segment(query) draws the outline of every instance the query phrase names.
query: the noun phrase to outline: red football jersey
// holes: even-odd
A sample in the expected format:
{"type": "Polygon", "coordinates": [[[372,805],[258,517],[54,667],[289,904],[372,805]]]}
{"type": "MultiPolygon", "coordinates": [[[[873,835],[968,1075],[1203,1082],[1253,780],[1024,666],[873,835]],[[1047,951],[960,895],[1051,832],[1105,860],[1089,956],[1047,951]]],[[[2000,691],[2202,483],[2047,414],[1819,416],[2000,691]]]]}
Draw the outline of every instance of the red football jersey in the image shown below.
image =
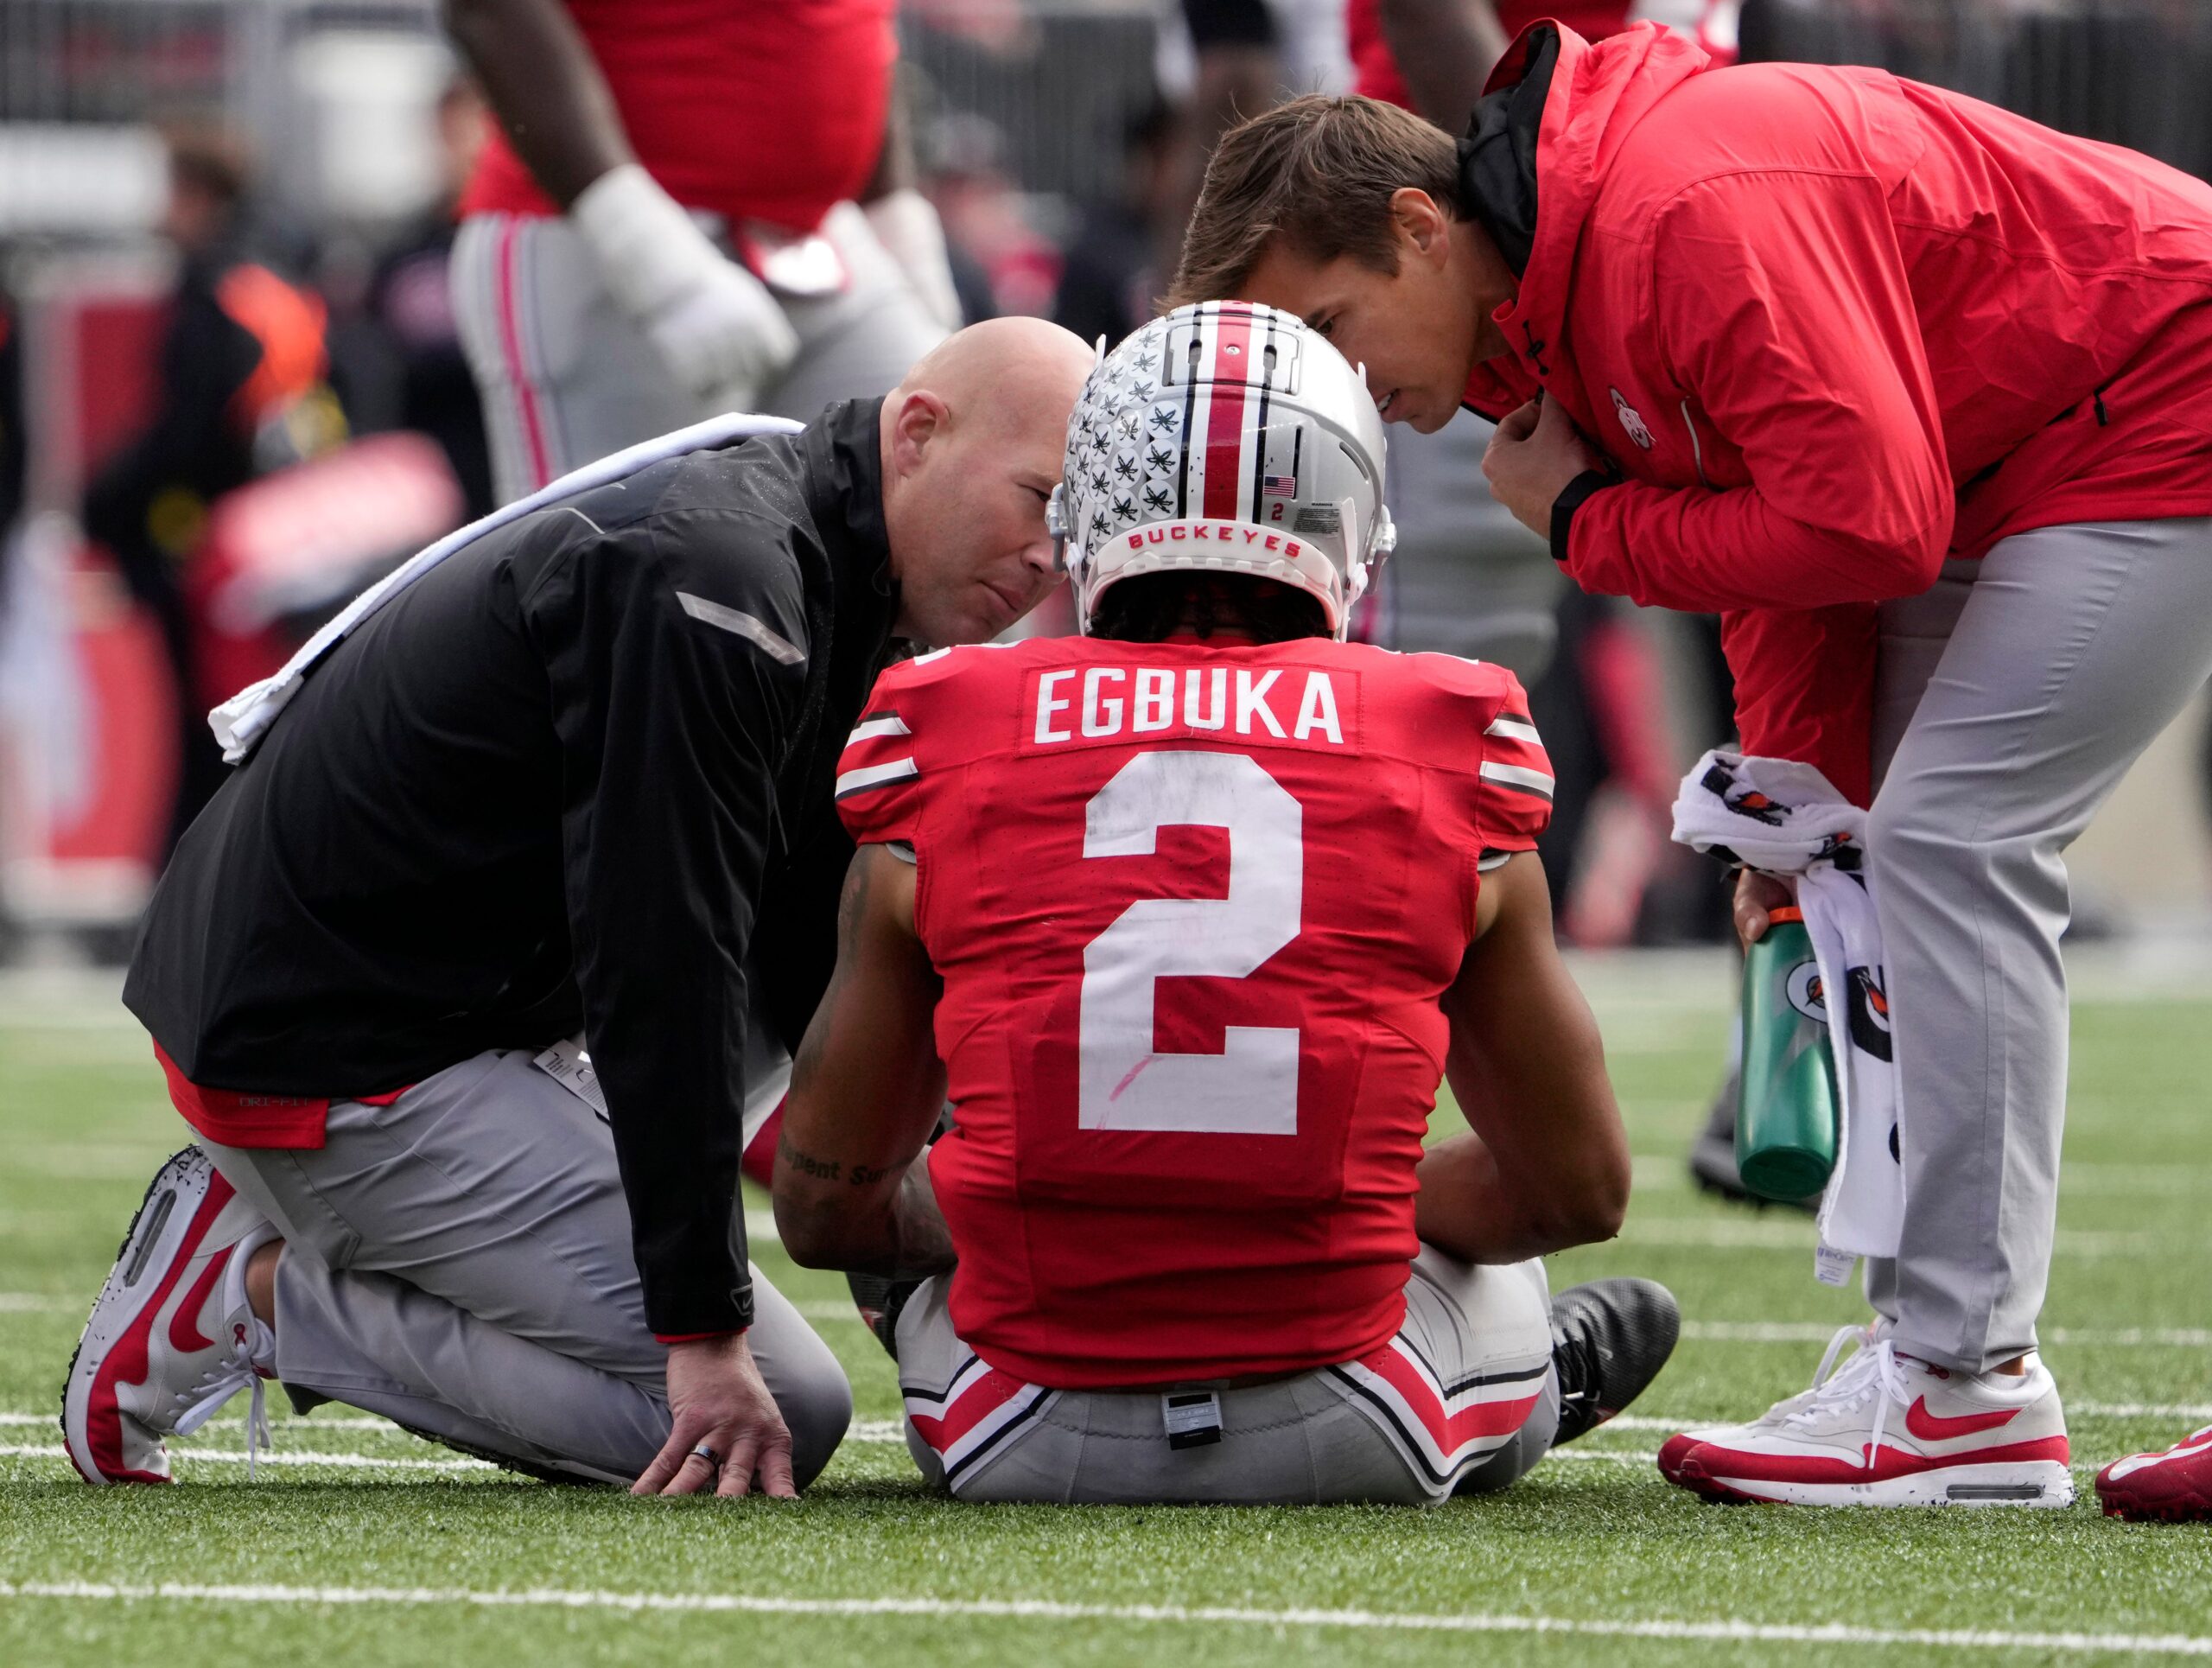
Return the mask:
{"type": "MultiPolygon", "coordinates": [[[[834,202],[856,195],[874,172],[882,144],[896,50],[893,0],[565,0],[609,87],[639,162],[677,202],[738,220],[756,217],[798,232],[813,231],[834,202]]],[[[463,194],[461,212],[556,213],[504,136],[494,131],[463,194]]]]}
{"type": "Polygon", "coordinates": [[[1306,1369],[1353,1359],[1383,1344],[1401,1325],[1414,1233],[1414,1173],[1447,1051],[1440,1001],[1471,943],[1480,870],[1532,845],[1548,815],[1552,776],[1515,678],[1493,665],[1311,639],[1262,646],[1040,639],[932,653],[884,672],[840,763],[838,805],[857,840],[911,843],[918,860],[918,929],[944,984],[934,1028],[957,1121],[930,1153],[930,1174],[960,1255],[950,1300],[957,1334],[995,1368],[1051,1387],[1115,1386],[1306,1369]]]}

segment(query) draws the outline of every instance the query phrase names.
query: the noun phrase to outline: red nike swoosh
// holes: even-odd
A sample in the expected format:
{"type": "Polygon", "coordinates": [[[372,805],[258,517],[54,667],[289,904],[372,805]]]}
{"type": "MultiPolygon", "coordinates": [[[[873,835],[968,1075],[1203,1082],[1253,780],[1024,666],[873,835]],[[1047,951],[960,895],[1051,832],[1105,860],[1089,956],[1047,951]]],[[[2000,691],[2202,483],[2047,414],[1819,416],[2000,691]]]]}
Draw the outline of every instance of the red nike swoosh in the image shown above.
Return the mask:
{"type": "Polygon", "coordinates": [[[200,1334],[196,1322],[207,1297],[223,1272],[234,1247],[226,1247],[213,1257],[193,1284],[179,1308],[174,1313],[170,1330],[170,1342],[178,1351],[188,1353],[211,1347],[215,1340],[200,1334]]]}
{"type": "Polygon", "coordinates": [[[1907,1429],[1915,1438],[1930,1442],[1954,1439],[2001,1427],[2017,1417],[2020,1409],[1948,1417],[1935,1416],[1927,1410],[1924,1396],[1917,1399],[1908,1410],[1905,1421],[1907,1429]]]}

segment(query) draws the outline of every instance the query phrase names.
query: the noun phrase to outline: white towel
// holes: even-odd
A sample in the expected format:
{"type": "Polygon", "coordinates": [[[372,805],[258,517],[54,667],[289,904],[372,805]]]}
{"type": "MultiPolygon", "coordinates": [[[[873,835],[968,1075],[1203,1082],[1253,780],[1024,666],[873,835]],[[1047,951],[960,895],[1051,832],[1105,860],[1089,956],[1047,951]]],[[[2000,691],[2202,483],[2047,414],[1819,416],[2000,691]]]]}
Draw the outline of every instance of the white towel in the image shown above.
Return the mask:
{"type": "Polygon", "coordinates": [[[364,592],[320,628],[279,672],[245,688],[211,711],[207,719],[229,764],[242,761],[296,695],[311,670],[327,653],[397,594],[475,539],[561,500],[612,483],[655,463],[688,452],[717,448],[759,435],[798,433],[804,425],[779,417],[729,413],[664,435],[598,460],[456,531],[412,557],[364,592]]]}
{"type": "Polygon", "coordinates": [[[1892,1057],[1880,928],[1865,877],[1866,813],[1847,801],[1816,768],[1803,763],[1714,751],[1707,753],[1685,777],[1675,808],[1674,839],[1694,849],[1773,875],[1796,877],[1798,900],[1818,965],[1840,1093],[1838,1162],[1819,1206],[1816,1274],[1826,1283],[1842,1284],[1859,1256],[1897,1256],[1905,1202],[1899,1150],[1901,1106],[1892,1057]]]}

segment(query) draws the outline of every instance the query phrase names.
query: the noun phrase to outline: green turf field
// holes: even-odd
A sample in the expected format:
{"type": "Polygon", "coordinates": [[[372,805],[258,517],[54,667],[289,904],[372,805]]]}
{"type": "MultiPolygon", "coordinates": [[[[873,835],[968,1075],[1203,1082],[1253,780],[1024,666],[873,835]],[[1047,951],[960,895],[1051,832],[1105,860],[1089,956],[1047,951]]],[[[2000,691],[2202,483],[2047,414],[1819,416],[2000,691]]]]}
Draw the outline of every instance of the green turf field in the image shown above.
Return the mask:
{"type": "Polygon", "coordinates": [[[2067,1397],[2082,1501],[2071,1511],[1834,1512],[1705,1506],[1660,1480],[1649,1455],[1676,1422],[1752,1414],[1808,1377],[1830,1328],[1859,1315],[1853,1296],[1815,1285],[1803,1219],[1723,1208],[1689,1191],[1678,1157],[1711,1087],[1725,1027],[1725,963],[1674,958],[1589,970],[1637,1160],[1637,1194],[1620,1242],[1556,1259],[1554,1284],[1619,1271],[1662,1278],[1683,1302],[1687,1341],[1642,1405],[1497,1499],[1436,1511],[1027,1509],[953,1506],[925,1494],[896,1436],[893,1375],[830,1278],[792,1272],[772,1244],[755,1245],[766,1270],[815,1316],[852,1372],[860,1422],[829,1474],[801,1504],[658,1502],[514,1480],[334,1407],[277,1423],[278,1461],[247,1484],[239,1404],[179,1451],[177,1487],[92,1491],[73,1479],[54,1423],[60,1378],[81,1321],[152,1168],[181,1138],[143,1039],[99,982],[8,980],[0,999],[0,1664],[546,1662],[946,1663],[1823,1663],[1849,1660],[2090,1661],[2126,1651],[2212,1656],[2212,1529],[2122,1525],[2100,1518],[2088,1485],[2097,1463],[2212,1420],[2212,988],[2133,991],[2110,975],[2082,980],[2059,1253],[2046,1319],[2047,1353],[2067,1397]]]}

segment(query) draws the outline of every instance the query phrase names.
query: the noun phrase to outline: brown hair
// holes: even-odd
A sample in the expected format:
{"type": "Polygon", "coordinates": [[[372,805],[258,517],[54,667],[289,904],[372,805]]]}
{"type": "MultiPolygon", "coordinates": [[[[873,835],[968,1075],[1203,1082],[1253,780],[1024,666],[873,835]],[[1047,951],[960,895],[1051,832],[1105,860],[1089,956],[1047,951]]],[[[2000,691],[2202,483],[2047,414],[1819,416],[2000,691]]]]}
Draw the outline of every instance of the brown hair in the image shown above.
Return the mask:
{"type": "Polygon", "coordinates": [[[1452,137],[1405,109],[1364,97],[1308,96],[1289,101],[1239,124],[1223,137],[1213,156],[1185,237],[1181,260],[1166,305],[1232,297],[1276,239],[1319,264],[1348,255],[1382,272],[1397,270],[1390,198],[1400,188],[1421,188],[1456,217],[1460,212],[1458,152],[1452,137]]]}

